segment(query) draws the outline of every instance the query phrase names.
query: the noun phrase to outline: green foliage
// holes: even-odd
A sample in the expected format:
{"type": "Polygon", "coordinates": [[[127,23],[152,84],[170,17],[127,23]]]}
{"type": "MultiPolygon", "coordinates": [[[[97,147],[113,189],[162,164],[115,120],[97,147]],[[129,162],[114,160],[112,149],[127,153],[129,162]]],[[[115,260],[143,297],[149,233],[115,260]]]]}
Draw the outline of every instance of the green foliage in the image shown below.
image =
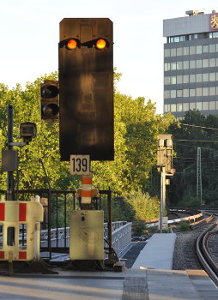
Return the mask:
{"type": "Polygon", "coordinates": [[[180,123],[174,124],[170,127],[170,133],[172,133],[174,138],[174,148],[176,155],[174,159],[174,168],[176,169],[176,173],[172,179],[172,183],[170,187],[170,202],[172,206],[176,204],[182,206],[195,207],[199,207],[200,201],[197,197],[197,147],[201,148],[202,185],[203,199],[206,203],[206,205],[218,205],[218,178],[217,174],[218,162],[218,116],[211,115],[207,116],[202,115],[199,111],[190,111],[186,113],[184,120],[183,119],[180,123]],[[190,124],[194,126],[186,126],[190,124]]]}
{"type": "MultiPolygon", "coordinates": [[[[65,172],[67,164],[60,161],[58,147],[58,123],[47,123],[41,120],[40,109],[40,83],[47,79],[57,80],[57,72],[37,79],[34,83],[28,83],[25,89],[22,89],[20,85],[18,85],[10,91],[5,85],[0,85],[0,103],[1,125],[1,129],[0,133],[2,136],[0,144],[1,148],[4,149],[6,140],[7,131],[7,107],[10,103],[14,108],[14,141],[21,141],[19,135],[19,124],[23,122],[33,122],[37,124],[37,135],[29,145],[24,147],[13,147],[18,150],[19,158],[19,189],[25,189],[48,188],[48,185],[44,179],[45,175],[40,159],[42,160],[49,176],[51,185],[53,188],[57,188],[57,184],[55,184],[61,180],[61,175],[65,172]]],[[[0,177],[0,188],[5,190],[6,186],[5,173],[2,173],[0,177]]],[[[67,177],[71,177],[68,172],[67,177]]]]}
{"type": "Polygon", "coordinates": [[[180,224],[179,222],[178,230],[182,232],[189,231],[190,229],[190,225],[189,224],[185,222],[181,222],[180,224]]]}
{"type": "Polygon", "coordinates": [[[92,162],[92,169],[94,173],[94,181],[99,188],[104,189],[108,188],[108,185],[118,195],[125,196],[138,189],[147,190],[150,188],[150,176],[152,167],[156,165],[157,139],[158,134],[167,130],[168,126],[175,121],[174,117],[171,115],[160,116],[155,114],[155,106],[149,101],[145,104],[145,98],[138,98],[134,100],[130,97],[117,93],[116,92],[114,99],[114,112],[115,134],[115,160],[112,162],[92,162]]]}
{"type": "Polygon", "coordinates": [[[148,231],[145,223],[143,222],[136,222],[133,227],[133,235],[138,236],[140,236],[146,233],[148,232],[146,231],[148,231]]]}
{"type": "Polygon", "coordinates": [[[112,215],[113,221],[123,220],[130,221],[130,222],[134,220],[134,212],[131,205],[130,205],[124,197],[116,197],[113,199],[112,210],[112,215]]]}
{"type": "MultiPolygon", "coordinates": [[[[157,216],[158,200],[150,197],[147,192],[151,190],[151,182],[150,177],[152,168],[156,168],[157,138],[158,134],[166,132],[170,124],[176,123],[174,118],[171,114],[160,115],[156,115],[155,106],[150,100],[147,103],[144,98],[140,97],[134,100],[130,97],[119,93],[116,89],[116,83],[120,78],[121,74],[115,72],[114,77],[115,92],[114,93],[114,123],[115,157],[114,161],[92,162],[93,182],[96,187],[100,189],[107,189],[110,187],[113,193],[116,198],[113,204],[113,211],[114,219],[120,219],[133,220],[133,219],[142,220],[149,219],[157,216]]],[[[37,135],[29,145],[22,147],[14,147],[19,152],[19,189],[35,189],[48,188],[48,184],[45,179],[46,177],[41,161],[42,160],[50,180],[51,189],[77,189],[80,185],[80,178],[69,174],[69,162],[60,162],[59,150],[58,123],[48,123],[41,120],[40,109],[40,84],[46,79],[57,80],[57,73],[56,72],[37,79],[34,83],[28,83],[24,89],[18,83],[14,89],[10,89],[3,84],[0,84],[0,145],[1,149],[6,149],[7,121],[7,106],[10,104],[14,106],[14,141],[21,141],[19,135],[19,126],[21,122],[34,122],[37,126],[37,135]]],[[[6,189],[6,172],[0,173],[0,189],[6,189]]]]}
{"type": "Polygon", "coordinates": [[[159,214],[160,205],[159,200],[155,197],[150,197],[149,193],[144,193],[140,190],[138,190],[138,191],[130,193],[126,198],[128,203],[130,204],[135,214],[134,216],[135,220],[142,221],[150,221],[150,220],[158,218],[159,214]]]}

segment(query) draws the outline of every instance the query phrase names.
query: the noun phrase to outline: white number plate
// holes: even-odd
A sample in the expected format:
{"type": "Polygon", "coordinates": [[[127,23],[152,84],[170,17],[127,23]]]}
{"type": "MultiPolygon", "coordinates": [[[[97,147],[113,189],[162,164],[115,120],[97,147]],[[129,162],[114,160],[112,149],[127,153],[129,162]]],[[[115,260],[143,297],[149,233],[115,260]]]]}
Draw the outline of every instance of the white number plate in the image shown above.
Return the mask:
{"type": "Polygon", "coordinates": [[[71,175],[86,175],[90,173],[90,156],[88,155],[71,155],[70,158],[70,171],[71,175]]]}

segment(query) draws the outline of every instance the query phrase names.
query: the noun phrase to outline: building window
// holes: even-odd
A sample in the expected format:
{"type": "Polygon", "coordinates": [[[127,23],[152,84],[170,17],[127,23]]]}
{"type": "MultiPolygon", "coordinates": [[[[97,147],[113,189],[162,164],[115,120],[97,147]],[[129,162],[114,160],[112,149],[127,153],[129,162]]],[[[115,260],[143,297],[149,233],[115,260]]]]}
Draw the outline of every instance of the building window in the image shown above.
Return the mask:
{"type": "Polygon", "coordinates": [[[196,74],[196,82],[202,82],[202,74],[196,74]]]}
{"type": "Polygon", "coordinates": [[[215,110],[216,108],[216,102],[214,101],[210,101],[209,104],[209,110],[215,110]]]}
{"type": "Polygon", "coordinates": [[[177,70],[182,70],[183,69],[183,65],[182,61],[178,61],[180,62],[177,62],[177,70]]]}
{"type": "Polygon", "coordinates": [[[171,83],[170,79],[171,77],[170,76],[166,76],[165,78],[164,76],[164,83],[165,85],[169,85],[171,83]]]}
{"type": "Polygon", "coordinates": [[[170,98],[176,98],[176,90],[171,90],[170,93],[170,98]]]}
{"type": "Polygon", "coordinates": [[[196,68],[202,68],[202,60],[196,60],[196,68]]]}
{"type": "Polygon", "coordinates": [[[209,61],[209,66],[212,67],[216,67],[216,59],[214,58],[210,58],[209,61]]]}
{"type": "Polygon", "coordinates": [[[192,110],[196,108],[196,103],[195,102],[191,102],[190,105],[190,110],[192,110]]]}
{"type": "Polygon", "coordinates": [[[216,93],[216,88],[214,87],[209,87],[209,94],[210,96],[214,96],[216,93]]]}
{"type": "Polygon", "coordinates": [[[177,103],[177,112],[182,112],[183,111],[183,107],[182,103],[177,103]]]}
{"type": "Polygon", "coordinates": [[[195,79],[196,75],[194,74],[190,74],[190,83],[195,83],[196,81],[196,77],[195,79]]]}
{"type": "Polygon", "coordinates": [[[209,48],[208,45],[203,45],[203,53],[208,53],[209,48]]]}
{"type": "Polygon", "coordinates": [[[170,104],[165,104],[164,107],[164,112],[169,112],[170,110],[170,104]]]}
{"type": "Polygon", "coordinates": [[[179,47],[181,48],[177,48],[177,56],[182,56],[183,54],[183,48],[179,47]]]}
{"type": "Polygon", "coordinates": [[[165,90],[164,93],[164,98],[166,99],[170,98],[170,90],[165,90]]]}
{"type": "Polygon", "coordinates": [[[216,81],[216,73],[209,73],[209,81],[216,81]]]}
{"type": "Polygon", "coordinates": [[[206,102],[203,102],[203,110],[208,110],[209,108],[208,102],[204,101],[206,102]]]}
{"type": "Polygon", "coordinates": [[[194,46],[190,46],[190,55],[192,55],[196,54],[196,50],[195,52],[196,47],[194,46]]]}
{"type": "Polygon", "coordinates": [[[197,47],[196,45],[196,54],[202,54],[202,45],[198,45],[197,47]]]}
{"type": "Polygon", "coordinates": [[[176,62],[172,62],[171,65],[171,70],[176,70],[177,68],[177,63],[176,62]]]}
{"type": "Polygon", "coordinates": [[[189,61],[183,61],[183,67],[184,71],[185,69],[189,69],[189,61]]]}
{"type": "Polygon", "coordinates": [[[176,76],[171,76],[171,84],[176,84],[177,83],[176,76]]]}
{"type": "Polygon", "coordinates": [[[203,59],[203,68],[205,68],[209,67],[208,59],[203,59]]]}
{"type": "Polygon", "coordinates": [[[189,111],[189,103],[183,103],[183,110],[184,112],[189,111]]]}
{"type": "Polygon", "coordinates": [[[201,111],[202,109],[202,102],[196,102],[196,109],[201,111]]]}
{"type": "Polygon", "coordinates": [[[190,69],[194,69],[196,66],[196,61],[195,60],[191,60],[190,63],[190,69]]]}
{"type": "Polygon", "coordinates": [[[177,84],[182,84],[182,75],[178,75],[177,78],[177,84]]]}
{"type": "Polygon", "coordinates": [[[189,75],[183,75],[183,83],[189,83],[189,75]]]}
{"type": "Polygon", "coordinates": [[[203,87],[203,96],[208,96],[209,94],[208,87],[203,87]]]}
{"type": "Polygon", "coordinates": [[[171,104],[171,112],[176,112],[176,104],[171,104]]]}
{"type": "Polygon", "coordinates": [[[209,77],[208,74],[209,73],[204,73],[203,76],[203,82],[207,82],[209,77]]]}
{"type": "Polygon", "coordinates": [[[210,53],[214,53],[216,51],[216,47],[215,44],[211,44],[210,46],[209,44],[209,51],[210,53]]]}
{"type": "Polygon", "coordinates": [[[184,56],[189,55],[189,47],[184,47],[183,50],[183,54],[186,55],[184,56]]]}
{"type": "Polygon", "coordinates": [[[176,56],[176,48],[172,48],[174,49],[171,49],[171,54],[170,52],[171,56],[172,57],[176,56]]]}
{"type": "Polygon", "coordinates": [[[164,66],[164,70],[166,71],[170,71],[170,63],[165,63],[164,66]]]}
{"type": "Polygon", "coordinates": [[[218,38],[218,32],[210,32],[209,34],[209,38],[218,38]]]}
{"type": "Polygon", "coordinates": [[[202,96],[202,88],[196,88],[196,96],[202,96]]]}
{"type": "Polygon", "coordinates": [[[179,98],[183,96],[183,90],[177,90],[177,98],[179,98]]]}
{"type": "Polygon", "coordinates": [[[180,42],[180,37],[178,36],[176,37],[174,37],[173,40],[175,42],[180,42]]]}
{"type": "Polygon", "coordinates": [[[183,97],[187,97],[188,99],[189,95],[189,89],[183,89],[183,97]]]}
{"type": "Polygon", "coordinates": [[[196,89],[190,89],[190,97],[194,97],[196,93],[196,89]]]}
{"type": "Polygon", "coordinates": [[[165,49],[164,52],[164,57],[170,57],[170,49],[165,49]]]}

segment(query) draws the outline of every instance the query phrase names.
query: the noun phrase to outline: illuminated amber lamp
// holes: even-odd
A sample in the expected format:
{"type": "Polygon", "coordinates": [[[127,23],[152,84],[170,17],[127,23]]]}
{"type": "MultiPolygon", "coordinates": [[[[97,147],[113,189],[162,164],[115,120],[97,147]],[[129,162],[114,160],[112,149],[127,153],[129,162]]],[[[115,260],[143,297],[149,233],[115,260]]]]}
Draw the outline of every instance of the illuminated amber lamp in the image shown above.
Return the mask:
{"type": "Polygon", "coordinates": [[[96,48],[102,50],[106,48],[107,44],[106,40],[104,39],[98,39],[96,42],[96,48]]]}
{"type": "Polygon", "coordinates": [[[76,49],[78,45],[78,42],[74,39],[70,39],[67,43],[67,48],[70,50],[76,49]]]}

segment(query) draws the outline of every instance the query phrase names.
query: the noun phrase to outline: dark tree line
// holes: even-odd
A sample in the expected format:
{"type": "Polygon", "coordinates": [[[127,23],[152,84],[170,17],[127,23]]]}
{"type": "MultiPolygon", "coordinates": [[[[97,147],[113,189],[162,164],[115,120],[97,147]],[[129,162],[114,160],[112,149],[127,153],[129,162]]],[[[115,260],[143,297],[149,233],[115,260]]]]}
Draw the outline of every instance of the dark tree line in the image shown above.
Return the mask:
{"type": "Polygon", "coordinates": [[[204,116],[198,111],[188,111],[186,114],[184,119],[176,124],[171,125],[169,131],[173,134],[175,155],[174,160],[174,166],[176,172],[172,179],[168,194],[170,205],[197,207],[201,204],[198,196],[197,198],[197,148],[201,147],[201,162],[202,184],[202,198],[206,205],[207,206],[218,206],[218,116],[212,115],[204,116]]]}

